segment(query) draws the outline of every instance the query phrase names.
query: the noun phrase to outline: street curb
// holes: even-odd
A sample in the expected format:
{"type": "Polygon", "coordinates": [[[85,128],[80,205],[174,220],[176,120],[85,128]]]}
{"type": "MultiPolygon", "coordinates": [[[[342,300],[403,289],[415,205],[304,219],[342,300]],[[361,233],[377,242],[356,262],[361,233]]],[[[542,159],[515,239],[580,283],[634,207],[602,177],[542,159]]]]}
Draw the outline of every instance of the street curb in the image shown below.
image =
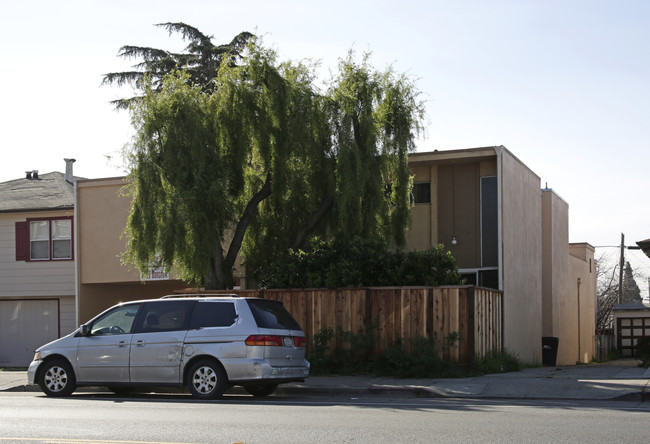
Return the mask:
{"type": "MultiPolygon", "coordinates": [[[[279,386],[275,394],[282,396],[315,396],[362,397],[362,396],[406,398],[453,399],[462,399],[525,400],[606,401],[643,402],[650,401],[650,393],[643,390],[607,398],[579,398],[545,397],[503,396],[485,396],[474,394],[455,394],[445,393],[429,387],[413,386],[400,387],[394,386],[371,385],[364,388],[338,387],[305,387],[279,386]]],[[[27,384],[0,390],[0,392],[41,392],[40,386],[27,384]]],[[[81,393],[104,392],[111,392],[105,387],[100,387],[85,386],[77,388],[75,392],[81,393]]],[[[241,386],[235,386],[226,391],[226,394],[248,395],[248,393],[241,386]]]]}

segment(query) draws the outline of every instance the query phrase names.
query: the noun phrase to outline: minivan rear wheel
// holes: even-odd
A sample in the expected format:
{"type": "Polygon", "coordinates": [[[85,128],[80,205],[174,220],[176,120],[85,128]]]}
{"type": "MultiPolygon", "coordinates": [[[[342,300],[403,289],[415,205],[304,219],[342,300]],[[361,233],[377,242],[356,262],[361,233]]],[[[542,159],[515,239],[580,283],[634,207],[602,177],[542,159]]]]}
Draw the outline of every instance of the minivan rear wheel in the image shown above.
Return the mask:
{"type": "Polygon", "coordinates": [[[57,359],[45,363],[39,375],[38,384],[43,392],[48,396],[59,397],[69,396],[76,388],[76,381],[75,376],[71,367],[67,361],[57,359]]]}
{"type": "Polygon", "coordinates": [[[187,386],[191,394],[195,397],[201,399],[214,399],[219,397],[224,393],[228,386],[228,380],[225,372],[219,363],[212,360],[204,359],[198,361],[191,366],[187,376],[187,386]]]}
{"type": "Polygon", "coordinates": [[[249,385],[244,385],[244,389],[250,394],[255,397],[263,397],[268,396],[274,393],[279,385],[276,384],[247,384],[249,385]]]}

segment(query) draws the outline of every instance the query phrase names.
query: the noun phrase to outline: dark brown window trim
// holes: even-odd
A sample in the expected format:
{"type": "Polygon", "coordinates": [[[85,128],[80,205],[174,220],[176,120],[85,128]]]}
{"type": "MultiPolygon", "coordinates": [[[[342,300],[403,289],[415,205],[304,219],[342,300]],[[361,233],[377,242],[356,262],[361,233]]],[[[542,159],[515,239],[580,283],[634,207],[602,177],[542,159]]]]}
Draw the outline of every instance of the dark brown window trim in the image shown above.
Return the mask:
{"type": "Polygon", "coordinates": [[[25,251],[25,262],[49,262],[70,261],[74,261],[74,223],[73,216],[59,216],[55,217],[49,217],[27,218],[26,220],[25,251]],[[71,220],[71,258],[53,258],[52,245],[52,226],[51,221],[56,220],[71,220]],[[49,221],[49,259],[31,259],[30,237],[30,222],[49,221]]]}

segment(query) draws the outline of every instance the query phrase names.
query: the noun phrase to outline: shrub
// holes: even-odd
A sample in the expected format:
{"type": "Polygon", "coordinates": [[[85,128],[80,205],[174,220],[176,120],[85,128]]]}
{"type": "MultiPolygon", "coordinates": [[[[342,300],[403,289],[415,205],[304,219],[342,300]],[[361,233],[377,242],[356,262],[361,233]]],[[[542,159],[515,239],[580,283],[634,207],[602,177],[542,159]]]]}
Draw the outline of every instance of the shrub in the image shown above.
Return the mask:
{"type": "Polygon", "coordinates": [[[338,330],[336,336],[331,328],[319,331],[312,339],[308,358],[311,364],[311,373],[315,375],[332,374],[347,375],[368,374],[400,378],[445,378],[466,376],[466,367],[441,358],[442,354],[457,343],[461,339],[456,331],[443,339],[441,349],[437,348],[438,341],[434,338],[419,337],[407,343],[400,337],[383,352],[376,352],[376,324],[366,330],[354,333],[338,330]]]}
{"type": "Polygon", "coordinates": [[[284,255],[272,259],[257,269],[255,273],[261,288],[327,288],[373,286],[432,286],[461,284],[461,277],[457,269],[454,256],[440,245],[421,251],[408,252],[391,250],[381,242],[356,238],[351,241],[325,241],[315,238],[305,250],[290,250],[284,255]]]}

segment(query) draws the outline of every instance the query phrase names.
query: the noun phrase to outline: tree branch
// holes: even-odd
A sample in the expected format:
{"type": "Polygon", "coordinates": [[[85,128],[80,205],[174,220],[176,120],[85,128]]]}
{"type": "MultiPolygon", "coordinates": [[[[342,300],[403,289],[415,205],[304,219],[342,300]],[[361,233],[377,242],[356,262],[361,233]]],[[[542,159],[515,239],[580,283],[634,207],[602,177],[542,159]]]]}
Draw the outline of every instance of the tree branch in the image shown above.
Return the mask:
{"type": "Polygon", "coordinates": [[[323,201],[321,205],[306,224],[298,230],[296,236],[291,244],[290,248],[295,249],[299,248],[303,242],[305,238],[317,225],[329,210],[332,206],[334,202],[334,197],[330,195],[323,201]]]}

